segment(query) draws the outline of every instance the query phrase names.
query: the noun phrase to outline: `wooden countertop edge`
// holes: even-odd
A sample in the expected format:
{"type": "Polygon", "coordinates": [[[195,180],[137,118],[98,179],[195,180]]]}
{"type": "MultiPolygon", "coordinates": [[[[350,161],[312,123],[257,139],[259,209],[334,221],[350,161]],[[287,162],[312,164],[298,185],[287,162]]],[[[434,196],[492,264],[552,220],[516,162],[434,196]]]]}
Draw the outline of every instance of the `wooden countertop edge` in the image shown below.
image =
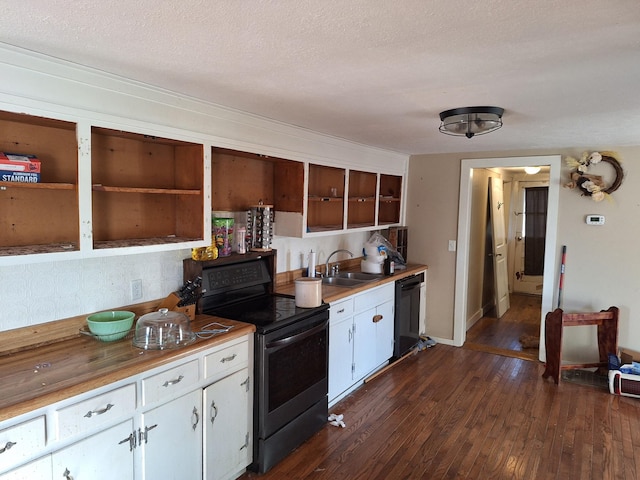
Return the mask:
{"type": "MultiPolygon", "coordinates": [[[[139,348],[140,355],[134,362],[123,366],[115,365],[107,369],[98,370],[92,378],[76,381],[71,376],[69,382],[62,382],[46,393],[36,392],[31,396],[27,395],[14,401],[3,399],[0,411],[0,422],[44,407],[103,386],[113,383],[200,352],[215,346],[255,332],[254,325],[203,315],[196,316],[196,322],[202,326],[209,322],[219,320],[225,324],[233,323],[235,328],[226,333],[207,339],[199,339],[192,344],[175,350],[157,351],[159,350],[148,351],[152,355],[143,355],[148,352],[139,348]]],[[[47,345],[34,347],[45,352],[52,347],[53,343],[47,345]]],[[[100,343],[96,341],[96,345],[107,349],[119,341],[112,344],[100,343]]],[[[21,353],[16,353],[6,357],[14,361],[21,353]]],[[[73,343],[73,338],[60,341],[73,343]]],[[[33,349],[24,350],[33,353],[33,349]]],[[[130,342],[132,340],[123,340],[122,342],[130,342]]]]}
{"type": "MultiPolygon", "coordinates": [[[[428,265],[416,264],[407,264],[406,269],[398,270],[392,275],[377,280],[368,282],[356,287],[339,287],[322,284],[322,295],[324,303],[332,303],[355,294],[360,293],[375,287],[399,280],[405,277],[419,273],[428,269],[428,265]]],[[[294,278],[290,282],[280,284],[276,286],[276,293],[291,295],[295,295],[295,289],[294,278]]],[[[359,268],[348,268],[340,271],[344,272],[355,271],[360,271],[359,268]]]]}

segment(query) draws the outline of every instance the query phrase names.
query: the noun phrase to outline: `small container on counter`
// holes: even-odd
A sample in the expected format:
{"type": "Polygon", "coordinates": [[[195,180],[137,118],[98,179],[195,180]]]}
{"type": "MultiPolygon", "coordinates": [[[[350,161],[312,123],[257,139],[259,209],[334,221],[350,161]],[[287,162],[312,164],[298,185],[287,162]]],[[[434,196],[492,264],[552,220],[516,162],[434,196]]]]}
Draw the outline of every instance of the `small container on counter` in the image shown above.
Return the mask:
{"type": "Polygon", "coordinates": [[[218,251],[219,256],[223,257],[231,255],[233,242],[234,218],[213,218],[213,234],[218,251]]]}
{"type": "Polygon", "coordinates": [[[236,248],[238,254],[246,254],[246,227],[239,225],[236,230],[236,240],[237,244],[236,248]]]}
{"type": "Polygon", "coordinates": [[[392,260],[387,256],[384,261],[383,266],[383,270],[385,275],[390,275],[394,274],[395,269],[395,265],[393,260],[392,260]]]}
{"type": "Polygon", "coordinates": [[[303,308],[310,308],[319,307],[322,303],[322,279],[320,278],[300,277],[294,281],[295,285],[295,306],[303,308]]]}

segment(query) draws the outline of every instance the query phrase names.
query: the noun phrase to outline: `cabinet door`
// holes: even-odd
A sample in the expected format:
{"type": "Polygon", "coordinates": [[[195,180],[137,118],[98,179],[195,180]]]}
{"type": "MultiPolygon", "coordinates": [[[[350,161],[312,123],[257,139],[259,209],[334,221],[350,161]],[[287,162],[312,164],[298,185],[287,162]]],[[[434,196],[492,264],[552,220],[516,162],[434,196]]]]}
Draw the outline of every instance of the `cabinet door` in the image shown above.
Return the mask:
{"type": "Polygon", "coordinates": [[[352,385],[353,375],[353,317],[348,317],[339,322],[334,323],[330,323],[329,332],[329,387],[328,396],[329,402],[352,385]]]}
{"type": "Polygon", "coordinates": [[[0,475],[0,480],[48,480],[52,479],[51,456],[47,454],[47,456],[31,462],[23,466],[0,475]]]}
{"type": "Polygon", "coordinates": [[[133,421],[129,420],[76,443],[52,454],[53,478],[57,479],[72,478],[76,480],[115,480],[134,479],[133,452],[128,438],[133,433],[133,421]]]}
{"type": "Polygon", "coordinates": [[[211,385],[204,390],[205,417],[204,434],[204,478],[211,480],[234,478],[251,463],[251,433],[249,427],[249,417],[252,413],[249,409],[249,401],[251,393],[248,369],[245,368],[211,385]]]}
{"type": "Polygon", "coordinates": [[[376,308],[372,308],[354,316],[354,362],[355,366],[354,373],[354,380],[359,380],[363,378],[377,366],[376,346],[376,324],[373,319],[376,314],[376,308]]]}
{"type": "Polygon", "coordinates": [[[386,302],[376,308],[376,319],[380,318],[376,323],[376,367],[389,360],[393,356],[394,344],[394,302],[386,302]]]}
{"type": "MultiPolygon", "coordinates": [[[[144,413],[139,439],[139,445],[143,452],[144,479],[197,479],[202,478],[202,439],[201,408],[202,390],[197,390],[144,413]]],[[[111,478],[120,478],[115,475],[111,478]]]]}

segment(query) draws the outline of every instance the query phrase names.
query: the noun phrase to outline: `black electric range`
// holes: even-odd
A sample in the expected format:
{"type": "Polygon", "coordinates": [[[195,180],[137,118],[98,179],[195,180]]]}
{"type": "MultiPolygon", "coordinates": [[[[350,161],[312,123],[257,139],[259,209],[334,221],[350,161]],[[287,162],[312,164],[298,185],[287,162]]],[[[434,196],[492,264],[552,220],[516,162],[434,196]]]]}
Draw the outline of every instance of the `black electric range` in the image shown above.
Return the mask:
{"type": "Polygon", "coordinates": [[[324,304],[316,308],[300,308],[295,305],[295,297],[286,295],[271,293],[273,272],[269,272],[269,262],[262,258],[258,258],[254,260],[222,265],[202,270],[202,294],[201,309],[203,313],[253,324],[259,333],[265,333],[282,328],[328,309],[328,305],[324,304]]]}
{"type": "Polygon", "coordinates": [[[298,308],[294,297],[272,293],[274,272],[269,269],[270,264],[264,257],[214,266],[202,270],[202,288],[201,309],[203,313],[254,324],[256,328],[254,347],[254,407],[253,462],[249,468],[263,474],[301,444],[326,425],[328,416],[328,326],[329,320],[328,303],[314,308],[298,308]]]}

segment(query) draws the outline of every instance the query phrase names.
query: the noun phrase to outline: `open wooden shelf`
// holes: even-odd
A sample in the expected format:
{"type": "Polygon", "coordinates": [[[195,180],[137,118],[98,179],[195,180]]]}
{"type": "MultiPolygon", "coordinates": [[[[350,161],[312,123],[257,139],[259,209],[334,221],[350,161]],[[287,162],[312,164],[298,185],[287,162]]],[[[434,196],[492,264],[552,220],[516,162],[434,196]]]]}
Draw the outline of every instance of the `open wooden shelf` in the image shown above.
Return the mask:
{"type": "Polygon", "coordinates": [[[0,188],[5,189],[13,188],[30,189],[60,190],[76,190],[77,186],[71,183],[30,183],[10,182],[0,181],[0,188]]]}
{"type": "Polygon", "coordinates": [[[18,113],[0,111],[0,151],[35,156],[41,162],[40,183],[0,182],[0,256],[14,256],[78,250],[80,235],[78,183],[78,146],[75,123],[18,113]]]}
{"type": "Polygon", "coordinates": [[[119,248],[141,246],[148,246],[183,243],[197,241],[202,239],[196,238],[169,236],[165,237],[145,238],[121,240],[99,241],[94,242],[94,249],[119,248]]]}
{"type": "Polygon", "coordinates": [[[97,127],[92,127],[91,145],[92,159],[92,204],[93,248],[97,250],[109,248],[171,244],[204,240],[204,145],[179,140],[97,127]]]}
{"type": "Polygon", "coordinates": [[[29,245],[10,247],[0,247],[0,256],[11,256],[24,255],[43,254],[76,251],[79,249],[78,244],[72,243],[61,243],[59,244],[33,245],[29,245]]]}
{"type": "Polygon", "coordinates": [[[92,185],[92,190],[105,192],[126,193],[160,194],[171,195],[201,195],[201,190],[188,190],[180,189],[158,188],[149,188],[127,187],[112,186],[96,185],[92,185]]]}

